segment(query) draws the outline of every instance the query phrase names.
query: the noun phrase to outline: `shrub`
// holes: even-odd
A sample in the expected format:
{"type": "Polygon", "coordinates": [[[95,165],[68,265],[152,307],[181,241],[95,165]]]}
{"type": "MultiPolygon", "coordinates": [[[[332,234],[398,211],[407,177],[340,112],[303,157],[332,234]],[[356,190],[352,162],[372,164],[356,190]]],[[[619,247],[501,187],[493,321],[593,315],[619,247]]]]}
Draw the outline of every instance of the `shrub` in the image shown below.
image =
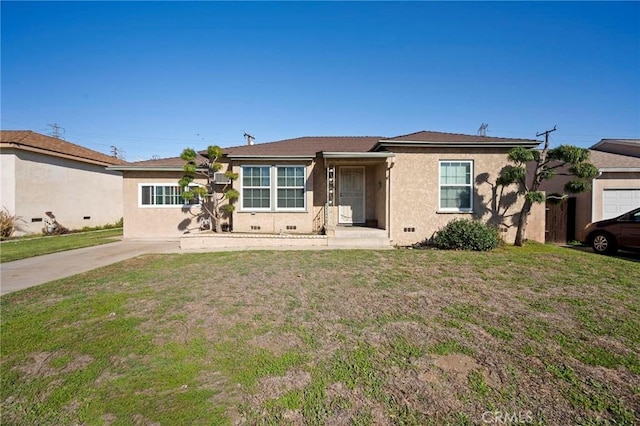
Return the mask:
{"type": "Polygon", "coordinates": [[[18,221],[21,221],[20,217],[10,214],[8,210],[4,206],[0,213],[0,240],[9,239],[17,228],[18,221]]]}
{"type": "Polygon", "coordinates": [[[463,250],[486,251],[494,249],[500,244],[500,238],[497,229],[488,226],[478,221],[474,221],[466,219],[455,219],[437,232],[434,238],[434,244],[441,249],[463,250]]]}

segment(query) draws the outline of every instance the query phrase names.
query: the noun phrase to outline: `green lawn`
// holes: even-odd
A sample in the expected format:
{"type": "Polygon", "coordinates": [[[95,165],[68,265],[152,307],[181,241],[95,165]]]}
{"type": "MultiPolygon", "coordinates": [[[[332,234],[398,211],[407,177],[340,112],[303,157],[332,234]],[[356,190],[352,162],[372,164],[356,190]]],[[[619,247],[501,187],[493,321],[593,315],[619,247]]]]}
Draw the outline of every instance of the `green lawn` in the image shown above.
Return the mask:
{"type": "Polygon", "coordinates": [[[0,263],[8,262],[31,257],[52,253],[80,248],[93,246],[117,241],[122,235],[122,228],[111,229],[70,234],[53,236],[45,236],[33,238],[26,238],[4,241],[0,244],[0,263]]]}
{"type": "Polygon", "coordinates": [[[3,424],[75,425],[182,424],[306,424],[401,425],[486,424],[509,417],[511,424],[638,424],[640,408],[640,264],[632,259],[600,256],[578,250],[532,244],[522,249],[509,247],[488,253],[449,252],[433,250],[350,251],[255,251],[145,256],[34,288],[2,296],[0,405],[3,424]]]}

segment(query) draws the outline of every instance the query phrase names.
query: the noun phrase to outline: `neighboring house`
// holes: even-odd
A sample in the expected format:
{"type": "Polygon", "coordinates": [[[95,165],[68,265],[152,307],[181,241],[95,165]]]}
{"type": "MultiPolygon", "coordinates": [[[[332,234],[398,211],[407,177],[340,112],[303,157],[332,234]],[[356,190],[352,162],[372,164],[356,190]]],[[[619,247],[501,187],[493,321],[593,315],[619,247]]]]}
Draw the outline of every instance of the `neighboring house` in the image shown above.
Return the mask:
{"type": "MultiPolygon", "coordinates": [[[[599,174],[593,180],[589,191],[571,196],[569,200],[572,207],[566,212],[569,229],[567,233],[567,240],[576,239],[582,229],[589,223],[618,216],[640,206],[640,139],[604,139],[590,147],[589,161],[598,168],[599,174]]],[[[564,184],[569,178],[564,176],[557,176],[542,187],[547,193],[562,192],[564,184]]]]}
{"type": "MultiPolygon", "coordinates": [[[[240,177],[231,184],[241,193],[235,210],[225,221],[226,228],[236,233],[275,234],[303,234],[326,233],[329,239],[347,229],[358,227],[377,228],[392,245],[409,245],[432,237],[437,230],[455,218],[475,218],[498,227],[508,241],[513,241],[521,199],[513,186],[502,190],[496,188],[495,181],[504,166],[508,164],[507,152],[515,146],[534,148],[540,143],[536,140],[502,138],[422,131],[398,137],[304,137],[274,142],[225,148],[223,162],[240,177]]],[[[124,238],[162,238],[197,232],[198,225],[195,219],[200,207],[184,205],[178,183],[184,162],[179,157],[118,165],[108,168],[124,173],[124,238]]],[[[544,210],[544,206],[533,210],[540,218],[530,220],[529,239],[544,241],[544,210]]]]}
{"type": "Polygon", "coordinates": [[[18,224],[19,228],[15,235],[20,235],[41,232],[44,225],[45,212],[51,212],[60,224],[70,229],[80,229],[86,226],[93,227],[116,222],[123,216],[122,199],[122,173],[111,170],[106,170],[106,166],[126,164],[125,161],[55,138],[28,131],[1,130],[0,135],[0,148],[1,184],[0,203],[5,209],[23,219],[18,224]]]}

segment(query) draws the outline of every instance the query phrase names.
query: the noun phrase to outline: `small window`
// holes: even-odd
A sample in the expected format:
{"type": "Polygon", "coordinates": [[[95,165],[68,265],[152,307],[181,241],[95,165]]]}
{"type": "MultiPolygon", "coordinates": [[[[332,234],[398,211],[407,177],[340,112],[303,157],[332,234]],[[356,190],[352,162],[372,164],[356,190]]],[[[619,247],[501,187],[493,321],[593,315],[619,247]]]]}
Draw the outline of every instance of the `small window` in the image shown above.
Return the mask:
{"type": "Polygon", "coordinates": [[[166,185],[142,184],[140,187],[140,206],[178,206],[199,204],[198,198],[188,201],[182,198],[183,188],[178,185],[166,185]]]}
{"type": "Polygon", "coordinates": [[[440,211],[461,212],[472,212],[472,207],[473,187],[472,183],[473,169],[473,165],[472,161],[440,161],[439,208],[440,211]]]}

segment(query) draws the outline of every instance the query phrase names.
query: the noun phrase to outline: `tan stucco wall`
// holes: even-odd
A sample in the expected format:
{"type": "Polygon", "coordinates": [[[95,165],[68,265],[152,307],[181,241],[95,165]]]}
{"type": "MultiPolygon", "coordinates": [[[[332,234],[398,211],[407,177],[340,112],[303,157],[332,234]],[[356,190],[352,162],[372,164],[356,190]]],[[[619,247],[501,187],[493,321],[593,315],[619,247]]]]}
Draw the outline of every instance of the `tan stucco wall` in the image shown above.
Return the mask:
{"type": "MultiPolygon", "coordinates": [[[[256,165],[269,166],[278,165],[306,166],[306,190],[305,211],[255,211],[242,209],[239,202],[233,214],[233,232],[267,233],[272,234],[277,233],[304,234],[313,233],[313,220],[319,209],[314,208],[314,190],[316,178],[323,171],[322,166],[318,167],[309,162],[291,162],[279,161],[272,164],[268,162],[255,162],[243,161],[233,165],[233,172],[239,174],[243,165],[256,165]]],[[[240,191],[241,183],[238,181],[234,183],[234,188],[240,191]]],[[[324,181],[319,178],[321,186],[324,181]]]]}
{"type": "Polygon", "coordinates": [[[23,218],[22,229],[16,235],[41,232],[45,223],[32,220],[44,219],[46,211],[52,211],[58,222],[69,229],[100,226],[110,223],[114,223],[123,217],[123,205],[122,176],[120,172],[107,171],[105,167],[26,151],[10,149],[2,152],[2,185],[3,199],[11,200],[11,186],[14,186],[14,213],[23,218]],[[14,166],[12,176],[5,176],[4,165],[12,163],[9,157],[13,157],[14,166]]]}
{"type": "MultiPolygon", "coordinates": [[[[505,189],[499,205],[493,203],[495,182],[501,170],[507,163],[507,149],[479,149],[472,152],[465,149],[394,148],[395,160],[391,172],[391,234],[392,244],[403,246],[422,241],[433,236],[435,232],[453,219],[460,218],[479,219],[489,224],[497,226],[505,232],[501,233],[507,242],[513,242],[517,225],[517,215],[523,200],[515,194],[516,189],[515,185],[505,189]],[[439,160],[473,160],[474,188],[473,213],[443,213],[438,211],[439,160]],[[413,228],[416,232],[404,232],[404,228],[413,228]]],[[[529,239],[538,239],[539,235],[528,234],[529,239]]]]}
{"type": "MultiPolygon", "coordinates": [[[[125,200],[124,207],[124,238],[154,238],[177,237],[193,231],[198,231],[199,227],[196,217],[200,210],[199,206],[191,206],[188,210],[178,206],[139,206],[139,185],[144,184],[176,184],[183,174],[179,172],[149,172],[127,171],[124,175],[124,196],[125,200]]],[[[203,179],[195,179],[195,183],[203,184],[207,182],[203,179]]]]}

